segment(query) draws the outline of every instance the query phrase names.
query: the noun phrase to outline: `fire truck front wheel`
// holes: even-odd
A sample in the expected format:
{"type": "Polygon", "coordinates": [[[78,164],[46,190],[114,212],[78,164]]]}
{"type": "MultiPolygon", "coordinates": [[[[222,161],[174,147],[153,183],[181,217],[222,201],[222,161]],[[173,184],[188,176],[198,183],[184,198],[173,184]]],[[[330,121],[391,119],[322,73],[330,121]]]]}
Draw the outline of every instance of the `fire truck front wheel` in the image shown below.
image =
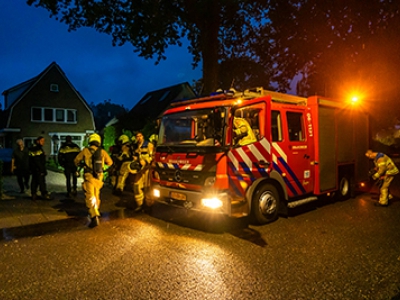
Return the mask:
{"type": "Polygon", "coordinates": [[[252,213],[253,221],[258,224],[263,225],[261,224],[266,224],[274,221],[278,218],[279,198],[279,194],[277,190],[273,185],[269,184],[263,184],[257,188],[253,195],[252,200],[252,213]]]}

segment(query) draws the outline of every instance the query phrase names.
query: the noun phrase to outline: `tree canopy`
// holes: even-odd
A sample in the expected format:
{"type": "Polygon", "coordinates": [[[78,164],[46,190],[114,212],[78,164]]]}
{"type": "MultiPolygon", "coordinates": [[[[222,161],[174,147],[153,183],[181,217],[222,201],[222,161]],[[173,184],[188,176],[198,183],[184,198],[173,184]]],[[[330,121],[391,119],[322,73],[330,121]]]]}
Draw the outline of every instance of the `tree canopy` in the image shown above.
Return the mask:
{"type": "MultiPolygon", "coordinates": [[[[265,1],[257,0],[130,0],[104,0],[100,1],[92,0],[28,0],[27,4],[45,8],[50,11],[51,16],[67,24],[70,30],[75,30],[81,27],[93,27],[98,31],[112,36],[114,45],[122,45],[128,42],[134,46],[134,51],[144,58],[151,58],[156,57],[157,62],[165,58],[165,49],[170,45],[182,45],[182,39],[186,38],[189,42],[188,50],[193,56],[193,67],[202,62],[204,94],[216,90],[219,86],[219,64],[226,60],[240,61],[244,57],[249,57],[255,59],[251,45],[254,41],[261,24],[265,18],[265,1]]],[[[264,78],[264,82],[268,83],[269,80],[264,78]]]]}
{"type": "Polygon", "coordinates": [[[114,45],[132,44],[138,55],[147,59],[155,57],[157,62],[165,58],[165,49],[171,45],[181,45],[185,37],[189,42],[188,50],[193,56],[193,65],[202,64],[203,76],[203,95],[218,88],[263,86],[287,92],[293,79],[298,78],[297,92],[301,95],[321,94],[327,96],[340,96],[351,87],[366,91],[370,98],[387,97],[400,94],[396,79],[400,74],[400,43],[397,43],[400,14],[398,0],[339,0],[335,1],[315,0],[152,0],[28,0],[27,4],[46,8],[52,16],[67,24],[70,31],[83,27],[93,27],[98,31],[111,35],[114,45]]]}

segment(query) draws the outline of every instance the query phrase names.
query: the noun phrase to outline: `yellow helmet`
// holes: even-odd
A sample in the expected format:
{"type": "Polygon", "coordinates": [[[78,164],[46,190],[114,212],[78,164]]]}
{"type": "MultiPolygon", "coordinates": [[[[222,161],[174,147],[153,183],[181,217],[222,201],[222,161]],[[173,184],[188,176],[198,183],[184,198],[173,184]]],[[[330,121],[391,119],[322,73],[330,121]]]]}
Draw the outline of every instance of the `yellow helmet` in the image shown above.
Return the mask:
{"type": "Polygon", "coordinates": [[[158,135],[156,134],[152,134],[149,139],[149,141],[153,143],[158,141],[158,135]]]}
{"type": "Polygon", "coordinates": [[[101,139],[100,135],[99,135],[95,133],[93,135],[92,133],[89,137],[89,141],[88,142],[89,144],[93,142],[99,142],[97,143],[101,144],[101,139]]]}
{"type": "Polygon", "coordinates": [[[134,145],[137,141],[135,135],[133,135],[131,139],[131,140],[134,145]]]}
{"type": "Polygon", "coordinates": [[[129,141],[129,137],[126,135],[121,135],[118,140],[123,144],[128,143],[129,141]]]}

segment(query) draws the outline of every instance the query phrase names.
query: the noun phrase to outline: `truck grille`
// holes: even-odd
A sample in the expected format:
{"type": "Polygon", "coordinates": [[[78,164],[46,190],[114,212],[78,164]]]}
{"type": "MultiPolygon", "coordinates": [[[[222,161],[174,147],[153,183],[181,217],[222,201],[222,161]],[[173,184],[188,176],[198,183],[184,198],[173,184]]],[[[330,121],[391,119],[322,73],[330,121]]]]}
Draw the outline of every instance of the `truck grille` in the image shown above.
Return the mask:
{"type": "Polygon", "coordinates": [[[213,176],[213,172],[207,172],[201,171],[203,172],[195,171],[179,170],[162,169],[158,169],[161,181],[166,181],[180,183],[199,185],[203,185],[206,178],[210,176],[213,176]]]}

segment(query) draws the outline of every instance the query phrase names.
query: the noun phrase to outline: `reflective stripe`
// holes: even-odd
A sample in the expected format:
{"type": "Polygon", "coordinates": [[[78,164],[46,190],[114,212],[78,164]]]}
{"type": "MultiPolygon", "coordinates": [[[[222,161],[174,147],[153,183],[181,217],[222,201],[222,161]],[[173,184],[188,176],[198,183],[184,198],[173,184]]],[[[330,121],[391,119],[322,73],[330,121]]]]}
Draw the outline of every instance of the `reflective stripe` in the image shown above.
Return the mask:
{"type": "Polygon", "coordinates": [[[39,156],[45,153],[43,152],[45,151],[39,150],[35,151],[30,151],[29,154],[31,156],[39,156]]]}
{"type": "Polygon", "coordinates": [[[70,147],[66,146],[68,147],[61,147],[59,151],[59,153],[65,154],[68,153],[79,153],[80,151],[80,149],[75,147],[70,147]]]}

